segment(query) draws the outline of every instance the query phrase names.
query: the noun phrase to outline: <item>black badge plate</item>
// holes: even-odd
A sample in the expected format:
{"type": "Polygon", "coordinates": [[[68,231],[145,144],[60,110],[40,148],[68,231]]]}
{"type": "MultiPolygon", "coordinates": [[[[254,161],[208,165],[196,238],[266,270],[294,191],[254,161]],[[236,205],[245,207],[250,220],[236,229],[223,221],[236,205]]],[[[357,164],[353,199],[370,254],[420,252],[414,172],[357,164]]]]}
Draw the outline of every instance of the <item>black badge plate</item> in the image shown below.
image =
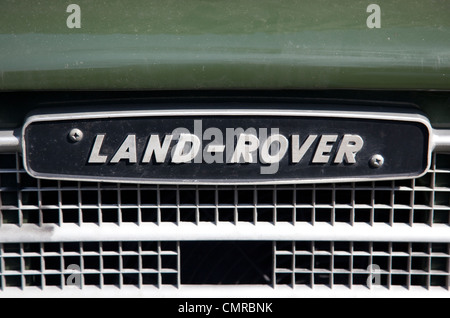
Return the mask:
{"type": "Polygon", "coordinates": [[[230,113],[226,111],[190,111],[152,111],[126,112],[109,114],[95,113],[60,115],[42,115],[30,117],[23,129],[23,150],[26,170],[34,177],[63,180],[111,181],[116,182],[187,184],[241,184],[331,182],[377,180],[417,177],[425,173],[430,165],[430,126],[422,116],[394,115],[352,114],[343,112],[261,111],[253,110],[230,113]]]}

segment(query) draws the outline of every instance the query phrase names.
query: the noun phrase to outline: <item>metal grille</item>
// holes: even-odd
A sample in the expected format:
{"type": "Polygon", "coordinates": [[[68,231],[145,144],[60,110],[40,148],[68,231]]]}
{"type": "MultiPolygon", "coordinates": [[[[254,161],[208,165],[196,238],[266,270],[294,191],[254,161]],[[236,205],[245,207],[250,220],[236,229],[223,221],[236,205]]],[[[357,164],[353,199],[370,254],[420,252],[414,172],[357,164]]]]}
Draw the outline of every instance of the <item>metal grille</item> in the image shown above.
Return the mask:
{"type": "MultiPolygon", "coordinates": [[[[232,242],[227,244],[232,245],[242,252],[237,258],[233,253],[229,259],[241,273],[251,271],[258,275],[262,275],[268,286],[289,285],[293,287],[301,286],[305,287],[326,286],[331,288],[338,285],[350,287],[360,286],[369,287],[374,283],[389,289],[393,286],[430,288],[435,286],[449,290],[450,274],[450,244],[446,243],[341,242],[332,242],[278,241],[271,244],[263,244],[252,242],[232,242]],[[268,274],[262,272],[259,262],[250,259],[251,254],[259,254],[263,258],[272,255],[272,268],[268,274]],[[236,266],[244,261],[249,264],[245,268],[236,266]]],[[[102,288],[109,286],[123,287],[130,286],[141,288],[148,286],[160,288],[164,285],[180,287],[183,282],[193,283],[190,279],[185,279],[182,274],[189,276],[194,272],[202,270],[194,284],[210,283],[211,274],[218,263],[213,260],[219,259],[229,266],[226,259],[227,252],[222,249],[206,249],[205,258],[206,266],[195,267],[187,271],[180,268],[180,264],[195,264],[195,262],[182,262],[181,258],[189,259],[193,254],[193,248],[197,249],[211,244],[207,242],[200,242],[184,245],[179,242],[85,242],[83,243],[8,243],[0,244],[0,289],[38,287],[42,289],[53,286],[63,289],[69,287],[74,283],[73,276],[80,275],[79,287],[95,286],[102,288]]],[[[229,272],[228,268],[222,272],[224,276],[229,272]]],[[[235,284],[242,283],[236,279],[235,284]]]]}
{"type": "Polygon", "coordinates": [[[277,242],[274,247],[276,260],[275,277],[276,284],[285,284],[293,286],[302,285],[312,286],[323,285],[331,287],[341,285],[350,287],[360,285],[368,287],[378,285],[387,287],[398,286],[408,287],[417,286],[428,288],[437,287],[449,288],[450,271],[449,266],[449,252],[450,244],[444,243],[406,243],[384,242],[299,242],[277,242]]]}
{"type": "Polygon", "coordinates": [[[179,186],[50,181],[34,179],[24,172],[20,154],[0,154],[0,291],[37,289],[42,291],[74,289],[67,283],[78,274],[83,293],[91,288],[98,290],[127,290],[132,287],[140,290],[155,290],[159,293],[167,287],[180,291],[187,286],[216,285],[245,285],[263,286],[272,291],[289,290],[306,290],[310,292],[323,288],[335,291],[340,288],[367,290],[374,282],[387,290],[406,289],[449,290],[450,270],[450,245],[447,233],[450,225],[450,155],[434,154],[432,168],[424,177],[412,180],[378,182],[267,186],[179,186]],[[220,236],[200,236],[225,230],[227,234],[220,236]],[[261,230],[270,232],[270,236],[262,236],[261,230]],[[400,228],[404,236],[394,236],[400,228]],[[243,274],[237,269],[246,268],[243,274]]]}
{"type": "Polygon", "coordinates": [[[434,154],[432,170],[422,178],[412,180],[377,182],[313,185],[265,186],[172,186],[50,181],[34,179],[28,176],[21,166],[21,157],[17,155],[0,155],[0,224],[35,224],[40,226],[44,224],[72,224],[137,223],[192,223],[196,224],[229,222],[234,223],[244,222],[253,223],[270,222],[309,223],[314,224],[319,222],[356,224],[361,223],[375,224],[379,223],[394,224],[450,224],[450,155],[434,154]]]}
{"type": "Polygon", "coordinates": [[[53,286],[61,288],[74,286],[78,287],[95,286],[102,288],[109,285],[121,288],[127,285],[140,287],[149,285],[159,287],[163,285],[179,285],[179,244],[174,242],[74,242],[72,243],[10,243],[0,244],[0,289],[11,287],[36,287],[43,288],[53,286]]]}

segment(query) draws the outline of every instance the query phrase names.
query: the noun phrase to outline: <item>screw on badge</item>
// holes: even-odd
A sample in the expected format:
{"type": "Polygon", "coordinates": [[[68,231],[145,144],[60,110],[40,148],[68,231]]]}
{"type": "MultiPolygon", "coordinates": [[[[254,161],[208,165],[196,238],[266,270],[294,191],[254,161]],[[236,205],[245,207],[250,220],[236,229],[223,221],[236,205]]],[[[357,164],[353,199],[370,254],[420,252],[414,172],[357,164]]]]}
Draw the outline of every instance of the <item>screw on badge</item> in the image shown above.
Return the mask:
{"type": "Polygon", "coordinates": [[[75,128],[70,131],[68,136],[70,140],[70,141],[75,142],[81,141],[83,138],[83,132],[80,130],[76,128],[75,128]]]}
{"type": "Polygon", "coordinates": [[[375,168],[379,168],[383,166],[385,161],[384,157],[378,154],[375,155],[371,157],[370,162],[371,167],[375,168]]]}

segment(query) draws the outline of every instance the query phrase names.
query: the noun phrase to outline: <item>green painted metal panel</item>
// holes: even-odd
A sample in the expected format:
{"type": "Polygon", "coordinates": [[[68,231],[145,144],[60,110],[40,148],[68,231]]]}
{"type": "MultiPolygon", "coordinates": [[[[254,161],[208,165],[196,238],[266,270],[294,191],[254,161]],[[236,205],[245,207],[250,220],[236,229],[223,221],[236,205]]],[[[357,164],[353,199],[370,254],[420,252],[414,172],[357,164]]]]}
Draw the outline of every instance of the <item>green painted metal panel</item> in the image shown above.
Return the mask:
{"type": "Polygon", "coordinates": [[[429,89],[449,90],[450,84],[450,0],[339,0],[226,0],[73,0],[69,1],[55,0],[0,0],[0,90],[69,89],[143,89],[147,90],[212,89],[429,89]],[[76,3],[81,9],[81,28],[68,28],[66,21],[70,14],[66,10],[70,3],[76,3]],[[377,3],[381,10],[380,28],[368,28],[366,21],[371,13],[366,11],[370,3],[377,3]]]}

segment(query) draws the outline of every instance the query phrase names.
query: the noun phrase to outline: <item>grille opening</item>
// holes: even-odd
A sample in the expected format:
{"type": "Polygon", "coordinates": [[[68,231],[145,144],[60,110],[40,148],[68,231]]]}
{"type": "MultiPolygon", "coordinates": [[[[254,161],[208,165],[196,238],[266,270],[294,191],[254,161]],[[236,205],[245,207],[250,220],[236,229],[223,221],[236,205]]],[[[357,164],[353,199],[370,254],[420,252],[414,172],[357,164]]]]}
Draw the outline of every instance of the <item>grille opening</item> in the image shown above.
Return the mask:
{"type": "Polygon", "coordinates": [[[238,211],[238,219],[236,219],[240,222],[252,222],[254,218],[254,214],[253,209],[249,208],[239,208],[238,211]]]}
{"type": "Polygon", "coordinates": [[[316,209],[315,217],[315,221],[318,222],[322,222],[331,223],[332,221],[332,209],[327,209],[319,208],[321,209],[316,209]]]}
{"type": "MultiPolygon", "coordinates": [[[[428,224],[433,223],[429,220],[431,220],[431,210],[420,210],[418,209],[413,211],[413,222],[416,224],[420,224],[420,223],[424,224],[428,224]]],[[[437,222],[432,222],[435,223],[439,223],[437,222]]]]}
{"type": "Polygon", "coordinates": [[[75,265],[80,267],[81,269],[81,257],[79,256],[67,256],[63,258],[64,266],[64,268],[68,268],[71,265],[75,265]]]}
{"type": "Polygon", "coordinates": [[[312,223],[313,219],[313,209],[311,208],[300,208],[296,209],[296,221],[299,222],[312,223]]]}
{"type": "Polygon", "coordinates": [[[135,223],[137,224],[138,222],[139,217],[138,216],[138,209],[136,208],[129,208],[125,209],[122,209],[122,222],[135,223]]]}
{"type": "MultiPolygon", "coordinates": [[[[119,214],[118,209],[103,209],[101,213],[101,221],[104,223],[119,223],[119,214]]],[[[95,223],[99,222],[98,214],[97,210],[83,210],[83,222],[88,222],[95,223]]]]}
{"type": "Polygon", "coordinates": [[[316,196],[315,194],[316,203],[319,204],[328,204],[333,201],[333,192],[330,190],[316,190],[316,196]]]}
{"type": "Polygon", "coordinates": [[[160,209],[161,217],[161,221],[164,222],[176,223],[177,221],[177,209],[175,208],[162,208],[160,209]]]}
{"type": "Polygon", "coordinates": [[[92,285],[93,286],[99,286],[100,284],[100,275],[98,274],[88,274],[84,275],[84,284],[88,286],[92,285]]]}
{"type": "Polygon", "coordinates": [[[412,192],[410,191],[395,191],[394,194],[394,200],[396,205],[400,205],[409,206],[411,203],[411,196],[412,192]]]}
{"type": "MultiPolygon", "coordinates": [[[[448,186],[450,183],[450,174],[446,173],[446,174],[441,173],[443,174],[436,174],[435,186],[437,187],[441,187],[443,188],[448,187],[448,186]]],[[[448,192],[447,193],[448,195],[448,192]]]]}
{"type": "Polygon", "coordinates": [[[396,210],[395,212],[394,219],[394,223],[404,223],[408,224],[411,216],[411,210],[396,210]]]}
{"type": "MultiPolygon", "coordinates": [[[[141,208],[141,221],[147,223],[157,223],[158,219],[158,210],[155,208],[141,208]]],[[[193,215],[192,208],[189,212],[187,209],[183,209],[181,210],[180,211],[180,221],[189,221],[191,216],[193,215]]],[[[109,221],[112,222],[117,222],[118,219],[117,214],[117,210],[115,210],[115,215],[114,220],[117,220],[115,221],[109,221]]]]}
{"type": "MultiPolygon", "coordinates": [[[[76,209],[66,209],[62,210],[62,214],[63,220],[62,218],[63,223],[70,223],[79,224],[79,211],[76,209]]],[[[35,217],[39,217],[38,216],[35,212],[35,217]]]]}
{"type": "Polygon", "coordinates": [[[102,204],[109,205],[107,204],[113,205],[117,205],[118,203],[118,194],[117,190],[101,190],[101,199],[102,204]]]}
{"type": "Polygon", "coordinates": [[[123,190],[121,191],[120,192],[120,197],[121,201],[120,201],[122,205],[130,204],[133,205],[137,205],[139,204],[138,199],[137,192],[132,190],[123,190]]]}
{"type": "Polygon", "coordinates": [[[16,166],[16,156],[13,154],[4,154],[3,156],[2,154],[2,159],[0,162],[0,169],[14,169],[16,166]]]}
{"type": "Polygon", "coordinates": [[[183,190],[179,192],[179,201],[180,205],[196,205],[197,202],[196,197],[196,191],[192,190],[183,190]]]}
{"type": "Polygon", "coordinates": [[[370,209],[355,209],[355,222],[366,223],[370,224],[371,222],[371,218],[372,210],[370,209]]]}
{"type": "Polygon", "coordinates": [[[434,211],[433,222],[433,223],[440,224],[450,224],[450,210],[446,211],[434,211]]]}
{"type": "Polygon", "coordinates": [[[44,275],[45,283],[46,286],[54,286],[61,287],[62,285],[62,280],[60,275],[54,275],[50,274],[48,275],[44,275]]]}
{"type": "Polygon", "coordinates": [[[274,213],[274,209],[272,208],[258,208],[257,211],[257,221],[260,222],[268,222],[273,223],[273,218],[275,214],[274,213]]]}
{"type": "Polygon", "coordinates": [[[260,191],[257,191],[257,204],[260,205],[270,205],[270,206],[274,205],[274,198],[275,196],[274,191],[270,190],[267,190],[262,188],[260,191]]]}
{"type": "Polygon", "coordinates": [[[433,198],[433,193],[431,192],[418,192],[414,197],[414,205],[419,206],[425,206],[430,207],[432,206],[433,198]]]}
{"type": "Polygon", "coordinates": [[[7,276],[3,279],[5,279],[5,286],[8,287],[21,287],[22,285],[22,277],[18,275],[10,275],[12,276],[7,276]]]}
{"type": "MultiPolygon", "coordinates": [[[[83,205],[97,205],[99,201],[98,191],[81,191],[81,201],[83,205]]],[[[64,191],[67,192],[69,191],[64,191]]]]}
{"type": "Polygon", "coordinates": [[[336,196],[335,194],[337,204],[345,204],[350,205],[352,202],[352,191],[350,190],[336,190],[336,196]]]}
{"type": "Polygon", "coordinates": [[[16,175],[12,173],[5,173],[1,181],[0,186],[4,187],[8,187],[13,188],[18,186],[18,183],[16,179],[16,175]]]}
{"type": "Polygon", "coordinates": [[[277,217],[276,221],[279,222],[286,222],[293,223],[294,212],[292,208],[278,208],[277,211],[277,217]]]}
{"type": "Polygon", "coordinates": [[[335,222],[346,223],[351,223],[352,219],[352,213],[351,209],[337,209],[335,212],[335,222]]]}
{"type": "Polygon", "coordinates": [[[79,199],[78,194],[77,192],[67,191],[61,191],[61,203],[64,205],[78,205],[79,199]]]}
{"type": "Polygon", "coordinates": [[[242,190],[238,192],[238,204],[245,205],[252,205],[254,202],[254,191],[248,190],[242,190]]]}
{"type": "Polygon", "coordinates": [[[287,205],[291,205],[294,204],[294,191],[292,190],[278,190],[276,196],[278,205],[283,205],[283,204],[287,205]]]}
{"type": "MultiPolygon", "coordinates": [[[[65,242],[62,247],[65,252],[74,253],[79,253],[80,251],[80,244],[75,242],[65,242]]],[[[105,245],[106,245],[109,243],[104,243],[103,245],[105,249],[105,245]]]]}
{"type": "Polygon", "coordinates": [[[219,190],[218,193],[219,204],[222,205],[234,205],[235,203],[235,199],[234,194],[235,196],[235,191],[233,190],[219,190]]]}
{"type": "Polygon", "coordinates": [[[435,204],[437,205],[450,206],[450,193],[448,192],[436,192],[435,195],[435,204]]]}
{"type": "Polygon", "coordinates": [[[436,165],[441,169],[450,169],[450,155],[448,154],[437,154],[436,157],[436,165]]]}
{"type": "Polygon", "coordinates": [[[18,196],[16,192],[11,192],[5,191],[1,193],[2,205],[6,205],[4,206],[11,205],[17,205],[18,200],[18,196]]]}
{"type": "MultiPolygon", "coordinates": [[[[35,206],[39,204],[38,193],[33,191],[34,192],[29,191],[31,192],[24,192],[20,193],[22,194],[21,200],[22,198],[22,204],[25,206],[35,206]]],[[[20,194],[19,197],[20,199],[20,194]]]]}
{"type": "Polygon", "coordinates": [[[216,285],[245,284],[271,284],[272,270],[272,242],[180,242],[181,254],[181,284],[212,284],[216,285]]]}
{"type": "Polygon", "coordinates": [[[215,198],[216,192],[213,190],[201,190],[199,191],[198,200],[200,205],[214,205],[216,202],[216,196],[215,198]]]}
{"type": "Polygon", "coordinates": [[[96,209],[82,209],[82,219],[83,223],[94,223],[98,224],[99,223],[99,219],[98,210],[96,209]]]}
{"type": "Polygon", "coordinates": [[[25,276],[25,281],[26,279],[25,285],[28,286],[41,287],[42,285],[42,277],[39,275],[27,275],[29,276],[25,276]]]}
{"type": "Polygon", "coordinates": [[[2,215],[4,224],[18,224],[19,222],[19,212],[17,211],[3,211],[2,215]]]}
{"type": "Polygon", "coordinates": [[[232,208],[220,208],[219,211],[219,221],[224,222],[230,222],[234,223],[235,216],[234,218],[235,210],[232,208]]]}
{"type": "Polygon", "coordinates": [[[372,205],[372,191],[368,190],[358,190],[356,191],[355,192],[355,203],[358,204],[372,205]]]}
{"type": "Polygon", "coordinates": [[[142,189],[140,198],[141,200],[141,204],[151,204],[157,202],[157,191],[155,190],[143,190],[142,189]]]}
{"type": "MultiPolygon", "coordinates": [[[[386,209],[377,209],[375,210],[374,211],[374,222],[382,223],[386,223],[389,224],[391,219],[391,211],[386,209]]],[[[395,220],[394,221],[395,223],[395,220]]]]}
{"type": "Polygon", "coordinates": [[[314,194],[312,190],[298,190],[296,194],[296,195],[297,204],[312,205],[314,202],[313,194],[314,196],[314,194]]]}
{"type": "Polygon", "coordinates": [[[176,204],[177,200],[177,195],[175,190],[162,190],[161,189],[159,198],[160,200],[160,204],[163,205],[167,205],[176,204]]]}
{"type": "MultiPolygon", "coordinates": [[[[43,209],[42,212],[43,219],[43,223],[50,224],[59,224],[59,210],[55,209],[43,209]]],[[[87,222],[89,221],[84,221],[87,222]]]]}

